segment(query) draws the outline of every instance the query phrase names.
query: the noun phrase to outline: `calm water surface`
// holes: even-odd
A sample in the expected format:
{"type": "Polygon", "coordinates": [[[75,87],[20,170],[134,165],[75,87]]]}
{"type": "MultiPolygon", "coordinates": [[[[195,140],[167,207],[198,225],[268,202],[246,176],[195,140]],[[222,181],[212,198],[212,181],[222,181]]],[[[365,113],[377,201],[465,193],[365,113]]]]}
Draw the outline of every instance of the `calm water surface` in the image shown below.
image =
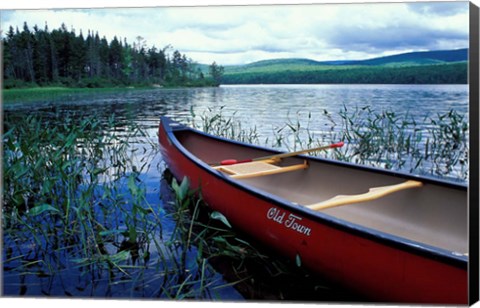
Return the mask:
{"type": "MultiPolygon", "coordinates": [[[[237,86],[223,86],[219,88],[168,89],[136,91],[119,94],[102,95],[80,99],[73,97],[71,101],[57,104],[55,108],[65,112],[82,112],[108,116],[114,113],[120,116],[130,114],[141,124],[146,127],[157,128],[160,116],[165,115],[186,120],[191,117],[190,110],[193,109],[197,115],[209,110],[224,107],[225,116],[235,114],[237,118],[244,121],[245,127],[256,126],[263,135],[268,136],[273,128],[284,125],[287,120],[294,118],[296,114],[300,114],[300,121],[305,120],[308,113],[312,113],[312,128],[320,128],[325,124],[320,121],[325,110],[334,115],[344,108],[350,109],[368,106],[377,111],[389,110],[400,114],[407,113],[420,120],[428,116],[447,112],[452,109],[465,116],[468,112],[468,85],[251,85],[239,85],[237,86]]],[[[34,111],[30,105],[23,107],[19,104],[7,108],[6,113],[26,108],[31,112],[43,113],[52,111],[49,102],[37,104],[34,111]]]]}
{"type": "MultiPolygon", "coordinates": [[[[102,94],[95,97],[74,98],[51,107],[49,102],[36,105],[35,110],[28,105],[24,107],[17,105],[8,108],[7,113],[26,108],[30,112],[41,114],[50,113],[79,113],[86,115],[92,113],[99,117],[108,117],[113,114],[119,119],[129,117],[148,130],[152,140],[155,140],[160,116],[167,115],[183,122],[201,127],[201,119],[203,115],[221,112],[224,117],[232,116],[241,123],[244,130],[254,129],[259,136],[259,144],[267,146],[277,146],[273,140],[279,131],[287,132],[285,144],[279,147],[285,150],[294,150],[294,136],[285,127],[286,123],[301,125],[300,139],[306,140],[309,133],[317,140],[330,133],[341,137],[343,128],[340,112],[345,111],[351,114],[368,106],[375,114],[386,111],[394,113],[399,118],[406,115],[417,123],[417,128],[432,128],[431,122],[425,118],[431,119],[453,110],[468,120],[468,85],[234,85],[215,88],[171,89],[143,90],[111,95],[102,94]],[[196,116],[192,118],[192,109],[196,116]]],[[[456,170],[457,175],[448,175],[453,179],[464,171],[456,170]]],[[[432,137],[424,133],[422,139],[432,137]]],[[[402,171],[409,172],[408,164],[402,171]]],[[[421,171],[422,176],[430,173],[421,171]]]]}
{"type": "MultiPolygon", "coordinates": [[[[5,117],[19,113],[35,114],[44,118],[56,119],[61,123],[62,115],[71,115],[81,117],[93,115],[106,121],[113,114],[118,122],[131,118],[149,133],[143,143],[155,142],[160,116],[168,115],[184,122],[192,122],[191,109],[197,116],[196,121],[200,121],[199,116],[211,110],[217,111],[221,108],[224,115],[233,115],[242,122],[244,128],[255,127],[262,138],[271,138],[274,131],[289,121],[298,121],[307,124],[312,131],[323,131],[329,124],[323,115],[326,112],[331,113],[334,121],[339,121],[338,112],[344,108],[349,109],[368,107],[377,111],[389,110],[401,114],[407,113],[420,121],[426,117],[454,109],[461,115],[468,115],[468,87],[464,85],[288,85],[258,85],[254,86],[223,86],[218,88],[137,90],[119,94],[104,94],[92,97],[74,97],[64,102],[43,102],[36,104],[18,104],[6,106],[4,112],[5,117]]],[[[65,295],[66,284],[86,284],[80,277],[86,275],[73,267],[69,272],[65,269],[57,275],[61,277],[55,281],[32,277],[26,279],[4,270],[4,295],[65,295]]],[[[141,180],[146,184],[148,201],[159,206],[165,206],[165,196],[169,194],[169,188],[161,175],[165,167],[158,152],[154,157],[150,157],[152,167],[141,174],[141,180]]],[[[89,293],[79,288],[70,288],[68,292],[71,296],[128,297],[149,297],[152,293],[144,292],[133,292],[125,294],[124,286],[119,285],[117,290],[112,290],[112,286],[108,286],[108,279],[103,278],[104,287],[100,281],[97,291],[89,293]]],[[[224,299],[236,300],[249,297],[234,287],[223,288],[219,295],[224,299]]],[[[312,299],[312,294],[303,294],[299,292],[293,299],[312,299]]],[[[228,278],[221,278],[224,273],[220,272],[216,274],[220,282],[216,284],[228,283],[228,278]]],[[[258,298],[276,299],[273,295],[267,294],[263,297],[257,293],[258,298]]],[[[173,223],[170,219],[165,225],[173,229],[173,223]]],[[[137,150],[138,160],[142,161],[142,152],[137,150]]],[[[337,298],[349,298],[344,293],[337,298]]]]}

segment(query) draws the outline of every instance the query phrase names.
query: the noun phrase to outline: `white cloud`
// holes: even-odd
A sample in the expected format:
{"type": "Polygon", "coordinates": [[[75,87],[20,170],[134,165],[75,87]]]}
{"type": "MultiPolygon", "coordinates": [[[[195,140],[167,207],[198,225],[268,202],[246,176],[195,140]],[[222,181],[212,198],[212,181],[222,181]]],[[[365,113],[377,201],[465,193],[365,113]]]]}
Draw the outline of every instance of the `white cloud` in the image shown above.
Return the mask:
{"type": "Polygon", "coordinates": [[[222,64],[244,63],[265,59],[285,57],[304,57],[317,60],[362,59],[414,50],[464,48],[468,46],[468,2],[446,3],[384,3],[296,5],[180,7],[127,8],[50,10],[16,10],[2,14],[2,29],[12,25],[21,28],[25,20],[31,28],[36,24],[42,28],[46,21],[50,29],[58,28],[64,22],[68,29],[72,27],[86,35],[89,30],[93,30],[110,40],[115,36],[125,38],[132,45],[138,35],[146,39],[147,45],[162,48],[169,44],[197,62],[208,63],[215,61],[222,64]],[[449,13],[442,13],[441,7],[449,9],[449,13]]]}

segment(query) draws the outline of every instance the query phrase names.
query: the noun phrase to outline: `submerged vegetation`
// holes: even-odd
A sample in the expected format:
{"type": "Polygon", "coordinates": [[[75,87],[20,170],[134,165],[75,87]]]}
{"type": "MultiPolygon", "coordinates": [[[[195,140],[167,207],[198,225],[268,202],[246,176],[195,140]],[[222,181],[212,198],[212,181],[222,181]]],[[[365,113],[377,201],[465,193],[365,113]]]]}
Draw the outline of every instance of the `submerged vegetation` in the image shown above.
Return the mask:
{"type": "MultiPolygon", "coordinates": [[[[92,117],[83,120],[67,117],[60,126],[56,120],[39,119],[32,116],[20,116],[15,118],[7,117],[5,122],[4,147],[4,188],[2,221],[4,238],[4,294],[15,295],[90,296],[184,298],[211,298],[216,294],[205,294],[206,290],[213,292],[222,285],[200,250],[198,255],[192,252],[192,243],[198,238],[191,238],[193,221],[187,218],[190,199],[187,182],[173,186],[176,198],[163,200],[150,197],[141,175],[152,168],[153,156],[158,155],[157,143],[145,143],[144,132],[132,122],[120,127],[113,116],[105,124],[92,117]],[[175,224],[174,230],[163,230],[166,223],[175,224]],[[143,151],[140,162],[135,159],[135,151],[143,151]]],[[[204,247],[213,247],[209,241],[204,247]]]]}
{"type": "MultiPolygon", "coordinates": [[[[46,295],[69,296],[74,294],[82,296],[106,295],[112,290],[94,288],[100,283],[96,280],[108,279],[111,284],[133,282],[141,276],[142,264],[146,264],[150,250],[149,246],[155,243],[161,229],[158,221],[161,213],[147,202],[144,187],[137,177],[148,168],[150,155],[145,155],[143,161],[136,163],[130,157],[136,149],[130,146],[143,135],[137,126],[131,126],[127,132],[116,128],[114,116],[105,124],[92,117],[80,120],[73,116],[60,119],[44,119],[31,116],[6,116],[3,139],[4,149],[3,161],[4,183],[2,218],[4,241],[4,294],[12,294],[12,284],[19,286],[17,295],[46,295]],[[70,286],[64,285],[65,275],[78,278],[77,285],[70,286]],[[148,217],[149,223],[139,223],[148,217]],[[58,284],[65,288],[59,292],[58,284]]],[[[155,144],[144,144],[142,150],[153,153],[155,144]]],[[[154,246],[160,257],[160,244],[154,246]]]]}

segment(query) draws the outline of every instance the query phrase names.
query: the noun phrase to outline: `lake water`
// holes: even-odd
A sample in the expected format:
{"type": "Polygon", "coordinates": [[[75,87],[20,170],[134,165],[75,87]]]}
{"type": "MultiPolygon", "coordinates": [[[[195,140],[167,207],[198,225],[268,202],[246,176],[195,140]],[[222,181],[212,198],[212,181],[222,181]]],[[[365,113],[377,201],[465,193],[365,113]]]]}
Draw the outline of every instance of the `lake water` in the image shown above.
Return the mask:
{"type": "MultiPolygon", "coordinates": [[[[202,127],[202,116],[220,113],[226,118],[233,116],[241,125],[242,131],[254,130],[258,137],[257,143],[270,147],[277,146],[284,150],[298,150],[296,143],[301,143],[304,148],[317,146],[329,141],[336,142],[340,139],[344,139],[346,118],[341,116],[342,112],[352,117],[356,126],[364,126],[365,108],[369,108],[370,123],[379,113],[388,112],[395,115],[396,125],[400,125],[404,117],[416,123],[414,127],[409,126],[404,129],[417,143],[418,152],[425,152],[425,147],[432,148],[428,143],[437,138],[453,138],[452,133],[440,131],[438,115],[444,115],[453,110],[462,118],[463,123],[468,123],[468,85],[234,85],[215,88],[137,90],[119,94],[104,94],[93,97],[74,97],[53,107],[47,102],[35,106],[37,112],[84,113],[94,112],[98,117],[106,117],[115,114],[119,120],[128,116],[148,130],[153,141],[154,140],[160,116],[167,115],[183,122],[192,124],[192,109],[196,115],[194,124],[202,127]]],[[[421,175],[447,178],[467,182],[468,176],[465,165],[457,162],[467,159],[468,148],[458,149],[456,145],[447,145],[459,152],[449,157],[440,157],[430,162],[420,157],[409,158],[404,162],[401,152],[395,157],[390,153],[385,155],[394,162],[386,164],[383,156],[370,159],[349,158],[345,159],[356,163],[397,169],[403,172],[415,172],[421,175]],[[454,160],[453,166],[448,165],[454,160]],[[420,168],[415,167],[421,162],[420,168]]],[[[358,145],[363,141],[361,135],[352,134],[346,141],[351,145],[343,148],[350,154],[365,150],[358,145]]],[[[19,110],[25,108],[32,112],[30,104],[24,107],[18,105],[5,110],[14,109],[19,110]]],[[[449,147],[436,149],[441,155],[452,151],[449,147]]],[[[370,138],[382,139],[393,137],[385,135],[370,138]]],[[[446,118],[457,126],[457,118],[453,119],[446,118]]],[[[468,129],[465,134],[468,140],[468,129]]],[[[391,135],[398,134],[394,130],[391,135]]]]}
{"type": "MultiPolygon", "coordinates": [[[[299,112],[304,114],[311,112],[314,119],[320,119],[324,109],[335,114],[344,106],[350,108],[370,106],[373,110],[389,110],[399,113],[409,113],[419,119],[438,113],[444,113],[452,109],[462,114],[468,114],[468,85],[232,85],[215,88],[136,90],[118,95],[112,94],[103,94],[85,99],[72,97],[72,101],[56,104],[66,112],[87,108],[96,113],[114,113],[134,112],[138,121],[146,125],[157,126],[159,116],[168,115],[179,118],[188,118],[192,107],[198,115],[209,108],[225,106],[224,110],[229,114],[234,113],[248,125],[257,125],[262,131],[269,132],[272,126],[283,125],[289,117],[299,112]]],[[[49,101],[34,105],[39,113],[49,107],[49,101]]],[[[6,111],[23,109],[20,103],[15,106],[7,106],[6,111]]],[[[29,105],[23,108],[33,108],[29,105]]]]}
{"type": "Polygon", "coordinates": [[[143,127],[151,128],[153,132],[158,126],[159,116],[167,115],[188,123],[191,118],[191,110],[193,109],[197,117],[212,110],[216,112],[222,108],[222,113],[226,116],[234,115],[240,121],[245,129],[255,127],[262,138],[272,137],[272,131],[283,126],[288,122],[300,122],[303,128],[307,126],[313,131],[321,131],[332,124],[324,117],[325,111],[332,115],[332,120],[338,123],[342,122],[338,114],[342,110],[351,110],[368,106],[375,112],[390,111],[399,115],[408,114],[420,123],[427,117],[446,113],[453,109],[468,120],[468,85],[234,85],[214,88],[138,90],[119,94],[102,94],[95,97],[73,97],[68,101],[57,103],[55,107],[51,107],[49,102],[35,104],[35,112],[30,104],[23,107],[19,104],[6,107],[6,113],[24,109],[37,113],[51,112],[53,108],[58,111],[66,113],[77,112],[92,112],[99,116],[109,116],[113,113],[121,118],[128,114],[143,127]]]}
{"type": "MultiPolygon", "coordinates": [[[[332,132],[341,136],[341,124],[332,128],[332,123],[342,123],[342,118],[339,113],[343,110],[361,110],[366,106],[377,112],[389,111],[401,116],[407,114],[419,122],[418,128],[431,126],[431,123],[422,124],[425,118],[447,113],[452,109],[468,120],[468,86],[463,85],[276,85],[254,85],[250,86],[224,86],[217,88],[134,90],[117,94],[103,94],[92,97],[78,96],[62,102],[45,102],[9,105],[4,108],[4,116],[7,118],[18,113],[26,113],[61,123],[64,116],[83,117],[91,115],[107,121],[113,114],[121,129],[123,120],[132,120],[148,132],[147,136],[139,139],[136,146],[140,147],[144,144],[155,143],[160,116],[168,115],[186,123],[192,123],[192,110],[197,115],[194,121],[198,126],[201,122],[201,117],[209,113],[221,113],[226,116],[233,116],[242,124],[242,128],[247,129],[255,128],[260,140],[269,139],[271,144],[279,130],[285,129],[285,123],[300,124],[303,128],[308,127],[307,134],[316,138],[332,132]]],[[[4,266],[4,295],[66,295],[64,279],[79,281],[78,284],[85,285],[84,273],[73,267],[70,272],[63,270],[57,279],[38,277],[23,278],[16,273],[9,272],[10,264],[6,270],[4,266]]],[[[138,178],[146,185],[148,202],[159,207],[165,206],[171,196],[169,185],[164,179],[162,173],[166,169],[159,152],[146,157],[145,152],[137,151],[135,160],[141,164],[148,158],[152,167],[143,170],[138,178]]],[[[127,297],[150,297],[154,294],[146,291],[125,293],[125,285],[111,286],[107,287],[100,282],[97,291],[89,293],[79,288],[69,288],[68,296],[127,297]]],[[[263,282],[258,283],[253,287],[236,288],[232,286],[221,288],[220,296],[224,299],[238,300],[244,298],[282,299],[281,292],[276,294],[269,292],[250,292],[263,282]]],[[[295,295],[290,295],[289,299],[308,300],[355,298],[336,288],[332,296],[317,297],[311,293],[298,291],[295,295]]],[[[220,271],[211,275],[218,281],[213,288],[228,282],[227,274],[220,271]]],[[[297,285],[306,284],[304,289],[311,289],[312,281],[295,281],[297,285]]],[[[165,217],[166,228],[174,228],[174,223],[171,218],[165,217]]],[[[149,280],[148,275],[156,276],[154,270],[141,279],[149,280]]],[[[101,282],[108,284],[107,277],[100,277],[101,282]]],[[[261,281],[262,277],[253,276],[256,280],[261,281]]]]}

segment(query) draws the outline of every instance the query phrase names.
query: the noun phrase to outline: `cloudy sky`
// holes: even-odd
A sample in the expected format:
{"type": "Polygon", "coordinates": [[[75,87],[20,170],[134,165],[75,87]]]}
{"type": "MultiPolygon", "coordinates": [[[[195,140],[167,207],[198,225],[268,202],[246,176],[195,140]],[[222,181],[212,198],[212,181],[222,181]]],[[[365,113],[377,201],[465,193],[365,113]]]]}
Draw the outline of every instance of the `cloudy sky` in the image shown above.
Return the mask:
{"type": "MultiPolygon", "coordinates": [[[[416,2],[394,3],[306,4],[284,5],[268,5],[204,6],[213,2],[188,2],[204,4],[199,7],[165,7],[165,1],[149,2],[148,7],[136,8],[125,8],[121,3],[116,2],[121,8],[97,8],[98,1],[94,2],[86,0],[75,9],[60,9],[54,4],[50,8],[16,9],[1,7],[1,27],[6,30],[10,26],[22,28],[25,20],[31,29],[35,24],[43,28],[46,22],[50,30],[60,27],[63,22],[70,29],[74,28],[77,34],[82,31],[85,36],[89,30],[96,31],[110,41],[115,36],[126,39],[132,45],[140,35],[146,40],[147,46],[161,48],[169,44],[197,62],[209,64],[215,61],[221,65],[240,64],[266,59],[279,58],[307,58],[318,60],[364,59],[412,51],[455,49],[468,47],[469,2],[416,2]]],[[[175,5],[183,4],[178,0],[175,5]]],[[[239,0],[235,4],[244,4],[239,0]]]]}

